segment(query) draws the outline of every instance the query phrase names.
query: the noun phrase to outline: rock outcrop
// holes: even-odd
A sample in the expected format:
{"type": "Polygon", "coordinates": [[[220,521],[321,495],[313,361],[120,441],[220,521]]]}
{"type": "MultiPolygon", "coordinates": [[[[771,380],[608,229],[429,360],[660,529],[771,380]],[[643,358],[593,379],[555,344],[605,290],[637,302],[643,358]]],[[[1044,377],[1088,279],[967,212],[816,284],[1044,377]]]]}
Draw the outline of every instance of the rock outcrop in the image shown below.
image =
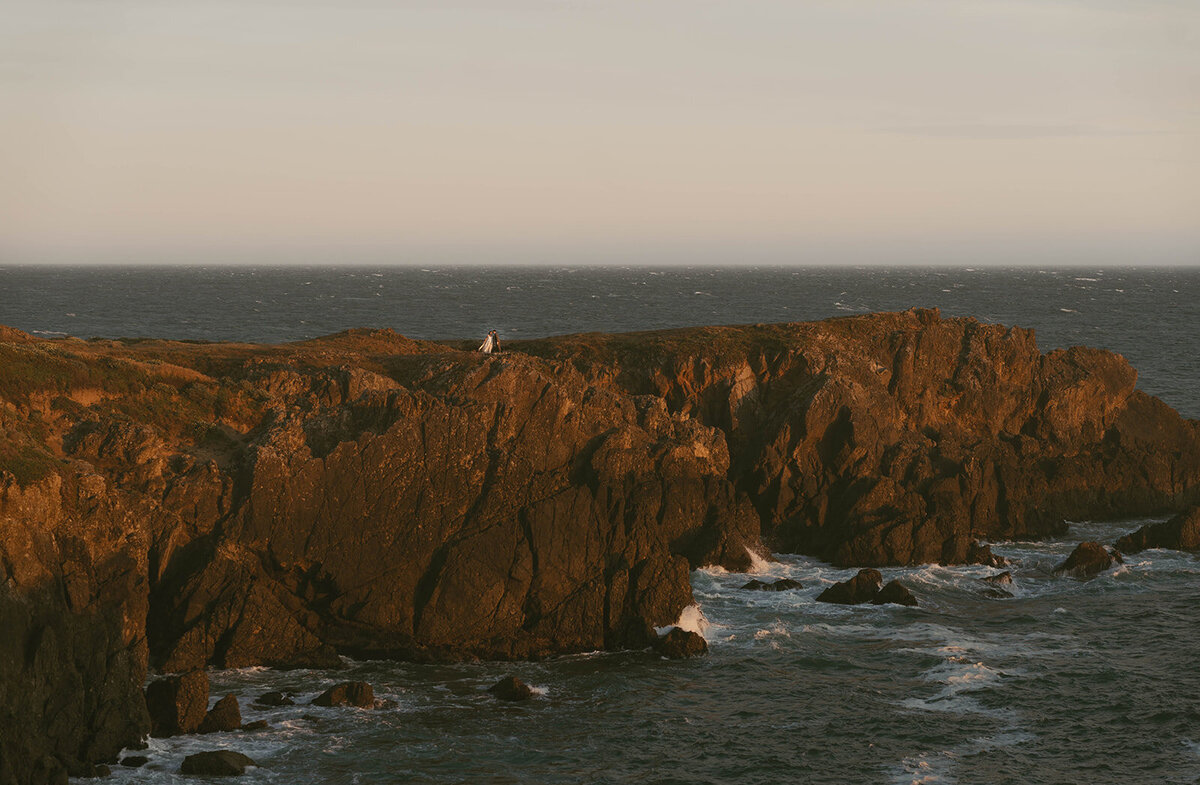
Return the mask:
{"type": "Polygon", "coordinates": [[[338,706],[350,706],[362,708],[373,708],[375,703],[373,687],[369,683],[363,682],[344,682],[329,688],[312,701],[312,705],[329,707],[338,706]]]}
{"type": "Polygon", "coordinates": [[[514,702],[531,699],[534,694],[533,690],[524,682],[518,678],[510,675],[488,688],[488,692],[494,695],[497,699],[514,702]]]}
{"type": "Polygon", "coordinates": [[[1099,543],[1091,541],[1086,541],[1079,544],[1072,552],[1065,561],[1058,565],[1052,572],[1058,576],[1066,576],[1084,579],[1093,577],[1115,565],[1124,562],[1119,551],[1107,549],[1099,543]]]}
{"type": "Polygon", "coordinates": [[[836,583],[828,587],[816,597],[816,601],[838,604],[860,604],[872,601],[878,594],[882,586],[882,575],[878,570],[867,568],[861,570],[854,576],[846,581],[836,583]]]}
{"type": "Polygon", "coordinates": [[[153,681],[146,687],[145,702],[150,715],[151,735],[157,737],[167,737],[195,732],[203,722],[207,713],[209,694],[209,679],[204,670],[195,670],[186,673],[170,675],[153,681]]]}
{"type": "Polygon", "coordinates": [[[282,346],[131,341],[50,341],[0,329],[0,661],[0,701],[15,719],[0,727],[0,784],[43,782],[106,760],[151,728],[141,690],[149,663],[165,672],[258,664],[335,666],[339,656],[516,659],[598,649],[643,648],[692,601],[688,569],[709,564],[743,571],[770,546],[850,566],[969,561],[978,539],[1035,538],[1064,532],[1064,520],[1172,513],[1200,501],[1200,436],[1195,425],[1135,388],[1136,374],[1119,355],[1082,348],[1040,354],[1030,331],[912,311],[809,323],[577,336],[513,343],[493,357],[368,329],[282,346]]]}
{"type": "Polygon", "coordinates": [[[700,656],[707,653],[708,648],[706,640],[698,633],[678,627],[673,627],[655,640],[652,648],[660,655],[669,659],[683,659],[700,656]]]}
{"type": "Polygon", "coordinates": [[[1193,507],[1163,523],[1146,525],[1131,533],[1120,538],[1114,545],[1119,552],[1130,554],[1153,548],[1189,551],[1200,550],[1200,507],[1193,507]]]}
{"type": "Polygon", "coordinates": [[[201,734],[231,731],[241,729],[242,721],[240,709],[236,696],[229,694],[220,699],[207,713],[196,732],[201,734]]]}
{"type": "Polygon", "coordinates": [[[804,587],[800,581],[784,578],[771,582],[765,582],[753,579],[740,587],[742,590],[775,592],[799,589],[804,587]]]}
{"type": "Polygon", "coordinates": [[[892,580],[882,587],[879,591],[870,601],[874,605],[895,604],[910,607],[918,607],[918,601],[908,588],[896,580],[892,580]]]}

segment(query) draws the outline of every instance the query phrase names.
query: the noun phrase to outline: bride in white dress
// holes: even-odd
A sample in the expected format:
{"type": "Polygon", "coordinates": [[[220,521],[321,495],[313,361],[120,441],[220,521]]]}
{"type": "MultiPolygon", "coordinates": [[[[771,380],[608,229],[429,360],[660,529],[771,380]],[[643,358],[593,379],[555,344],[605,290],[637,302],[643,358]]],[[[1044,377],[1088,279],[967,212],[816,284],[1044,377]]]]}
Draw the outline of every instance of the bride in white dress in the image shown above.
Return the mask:
{"type": "Polygon", "coordinates": [[[479,347],[478,351],[488,354],[500,351],[500,344],[496,330],[490,330],[487,334],[483,342],[479,347]]]}

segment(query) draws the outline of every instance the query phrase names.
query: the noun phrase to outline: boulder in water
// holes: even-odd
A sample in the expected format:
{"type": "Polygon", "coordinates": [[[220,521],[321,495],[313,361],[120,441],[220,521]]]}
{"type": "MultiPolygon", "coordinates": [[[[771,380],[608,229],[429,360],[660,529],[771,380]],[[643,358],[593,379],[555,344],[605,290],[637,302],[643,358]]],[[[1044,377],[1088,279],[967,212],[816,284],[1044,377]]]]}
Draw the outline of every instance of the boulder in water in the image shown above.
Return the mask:
{"type": "Polygon", "coordinates": [[[128,756],[121,758],[119,762],[121,766],[129,768],[137,768],[142,766],[149,762],[148,756],[140,755],[135,756],[128,756]]]}
{"type": "Polygon", "coordinates": [[[846,581],[835,584],[827,588],[817,597],[817,601],[840,604],[860,604],[872,601],[879,592],[882,584],[882,574],[877,570],[868,568],[860,570],[858,574],[846,581]]]}
{"type": "Polygon", "coordinates": [[[989,545],[982,544],[976,541],[969,547],[964,563],[969,564],[978,564],[996,567],[1002,567],[1007,566],[1011,563],[1006,558],[993,554],[989,545]]]}
{"type": "Polygon", "coordinates": [[[1188,551],[1200,550],[1200,506],[1195,506],[1165,522],[1147,525],[1118,539],[1114,546],[1120,551],[1126,553],[1137,553],[1143,550],[1154,548],[1188,551]]]}
{"type": "Polygon", "coordinates": [[[289,697],[278,691],[272,691],[263,694],[254,700],[255,705],[272,707],[289,706],[294,705],[294,701],[289,697]]]}
{"type": "Polygon", "coordinates": [[[244,754],[228,750],[215,750],[202,752],[187,756],[182,763],[180,773],[187,775],[233,776],[244,774],[246,767],[258,765],[244,754]]]}
{"type": "Polygon", "coordinates": [[[266,730],[270,728],[269,723],[265,720],[257,720],[242,725],[240,730],[244,732],[254,732],[266,730]]]}
{"type": "Polygon", "coordinates": [[[896,580],[892,580],[881,589],[870,602],[875,605],[894,604],[911,607],[918,607],[918,602],[914,595],[904,586],[896,580]]]}
{"type": "Polygon", "coordinates": [[[530,687],[518,678],[510,675],[501,680],[488,689],[488,692],[493,694],[499,699],[509,701],[520,701],[532,698],[534,693],[530,687]]]}
{"type": "Polygon", "coordinates": [[[981,578],[980,580],[993,586],[1005,586],[1012,585],[1013,581],[1011,571],[1006,571],[981,578]]]}
{"type": "Polygon", "coordinates": [[[203,734],[217,732],[239,730],[242,724],[240,709],[236,697],[231,694],[220,699],[207,714],[196,732],[203,734]]]}
{"type": "Polygon", "coordinates": [[[1060,576],[1068,576],[1082,579],[1091,578],[1118,563],[1124,562],[1118,551],[1109,550],[1099,543],[1092,541],[1087,541],[1079,544],[1066,560],[1054,569],[1054,574],[1060,576]]]}
{"type": "Polygon", "coordinates": [[[184,673],[171,675],[151,682],[146,688],[145,697],[151,720],[151,735],[155,737],[165,737],[195,732],[205,718],[208,704],[209,682],[207,675],[203,670],[194,670],[184,673]]]}
{"type": "Polygon", "coordinates": [[[659,637],[653,644],[654,651],[669,659],[683,659],[702,655],[707,652],[707,643],[703,637],[697,633],[673,626],[666,634],[659,637]]]}
{"type": "Polygon", "coordinates": [[[312,701],[312,705],[323,706],[352,706],[364,708],[373,708],[374,704],[373,688],[370,684],[363,682],[344,682],[328,689],[312,701]]]}
{"type": "Polygon", "coordinates": [[[770,583],[753,579],[739,588],[744,590],[759,591],[783,591],[803,588],[802,583],[796,580],[784,578],[770,583]]]}

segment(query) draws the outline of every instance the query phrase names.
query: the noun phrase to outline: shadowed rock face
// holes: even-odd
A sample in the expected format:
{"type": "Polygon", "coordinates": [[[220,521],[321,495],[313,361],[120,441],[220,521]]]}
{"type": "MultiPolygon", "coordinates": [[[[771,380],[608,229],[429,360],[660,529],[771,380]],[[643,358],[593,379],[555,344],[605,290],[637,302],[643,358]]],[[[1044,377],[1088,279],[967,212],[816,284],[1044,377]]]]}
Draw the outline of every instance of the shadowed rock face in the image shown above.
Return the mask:
{"type": "Polygon", "coordinates": [[[1136,531],[1120,538],[1114,545],[1122,553],[1136,553],[1151,548],[1160,548],[1190,551],[1200,550],[1200,507],[1194,507],[1162,523],[1145,525],[1136,531]]]}
{"type": "Polygon", "coordinates": [[[1178,509],[1195,494],[1200,463],[1196,424],[1182,419],[1162,403],[1135,390],[1136,373],[1119,355],[1083,348],[1039,354],[1031,331],[983,324],[967,319],[942,320],[934,310],[879,314],[809,324],[700,329],[666,334],[583,336],[538,342],[539,354],[569,360],[586,373],[629,392],[659,395],[672,409],[723,430],[730,448],[731,477],[759,511],[763,534],[775,550],[807,553],[844,566],[966,561],[976,538],[1032,538],[1065,532],[1064,519],[1111,518],[1157,509],[1178,509]]]}
{"type": "Polygon", "coordinates": [[[1034,537],[1064,531],[1063,520],[1166,512],[1199,501],[1200,445],[1195,425],[1134,388],[1135,372],[1117,355],[1085,349],[1039,354],[1031,333],[918,311],[801,324],[568,337],[510,344],[494,357],[365,329],[281,347],[136,341],[41,341],[11,330],[0,333],[0,625],[17,633],[0,637],[0,689],[22,728],[0,728],[0,783],[40,781],[66,762],[105,760],[149,727],[140,691],[148,660],[167,672],[211,665],[336,663],[336,654],[415,658],[527,658],[583,650],[645,646],[692,601],[688,569],[709,563],[745,570],[764,535],[774,548],[861,566],[971,560],[976,539],[1034,537]]]}
{"type": "Polygon", "coordinates": [[[1086,541],[1078,545],[1064,562],[1055,567],[1053,574],[1059,576],[1068,576],[1083,579],[1091,578],[1108,569],[1115,564],[1124,563],[1119,551],[1111,551],[1099,543],[1092,541],[1086,541]]]}

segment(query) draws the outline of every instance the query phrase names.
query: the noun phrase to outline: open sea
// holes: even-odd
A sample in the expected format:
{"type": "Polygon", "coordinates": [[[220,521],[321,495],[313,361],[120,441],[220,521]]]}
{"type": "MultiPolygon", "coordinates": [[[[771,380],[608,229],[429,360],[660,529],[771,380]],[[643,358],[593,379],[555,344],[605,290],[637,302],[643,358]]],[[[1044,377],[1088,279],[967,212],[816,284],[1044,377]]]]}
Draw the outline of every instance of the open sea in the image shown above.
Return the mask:
{"type": "MultiPolygon", "coordinates": [[[[201,782],[176,774],[184,754],[222,746],[243,752],[259,763],[240,783],[639,783],[928,783],[995,784],[1196,783],[1200,778],[1200,563],[1195,555],[1151,549],[1090,582],[1051,577],[1050,571],[1082,539],[1108,542],[1148,521],[1074,522],[1060,541],[995,543],[992,550],[1015,561],[1012,599],[988,599],[978,578],[997,572],[992,568],[924,566],[883,570],[885,581],[899,576],[920,600],[920,608],[827,606],[813,600],[825,586],[854,574],[806,557],[784,556],[753,574],[799,579],[804,589],[779,593],[739,591],[750,576],[709,569],[692,574],[699,609],[685,615],[710,641],[707,658],[668,662],[644,652],[592,653],[533,663],[414,664],[352,661],[348,670],[276,672],[262,668],[212,672],[213,696],[237,694],[246,722],[265,718],[270,731],[150,740],[150,764],[137,770],[115,766],[111,781],[125,783],[201,782]],[[350,679],[370,681],[383,704],[372,711],[302,705],[329,685],[350,679]],[[484,689],[511,673],[537,688],[535,699],[515,705],[495,701],[484,689]],[[296,693],[297,706],[259,710],[250,700],[269,689],[296,693]]],[[[1200,269],[698,268],[61,268],[2,265],[0,269],[0,323],[43,336],[159,337],[200,340],[293,341],[358,326],[389,327],[413,338],[480,338],[493,327],[507,340],[584,331],[625,331],[696,325],[809,320],[872,311],[937,306],[944,314],[1034,328],[1042,350],[1082,344],[1119,351],[1140,371],[1139,385],[1190,417],[1200,417],[1200,269]]]]}

